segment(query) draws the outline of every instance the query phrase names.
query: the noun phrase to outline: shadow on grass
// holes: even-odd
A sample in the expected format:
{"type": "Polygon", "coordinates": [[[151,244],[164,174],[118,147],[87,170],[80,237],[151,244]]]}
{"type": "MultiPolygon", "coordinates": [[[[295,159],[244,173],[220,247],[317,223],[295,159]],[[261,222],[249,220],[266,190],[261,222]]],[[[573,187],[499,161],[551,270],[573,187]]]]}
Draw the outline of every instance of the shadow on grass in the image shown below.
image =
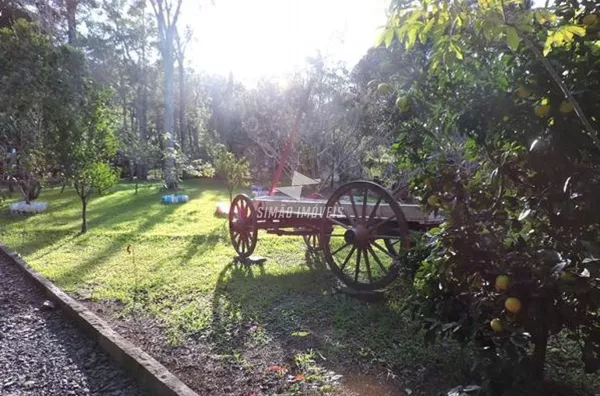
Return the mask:
{"type": "MultiPolygon", "coordinates": [[[[138,228],[126,234],[118,235],[112,238],[109,244],[103,249],[90,256],[83,258],[81,262],[53,279],[60,287],[74,286],[80,284],[89,273],[106,262],[110,260],[112,256],[123,250],[128,243],[134,242],[138,235],[142,234],[150,229],[162,221],[179,208],[175,205],[165,205],[158,211],[150,216],[146,216],[144,222],[140,224],[138,228]]],[[[90,233],[80,236],[80,238],[94,238],[93,234],[90,233]]]]}
{"type": "Polygon", "coordinates": [[[185,252],[181,260],[181,264],[184,265],[195,256],[201,255],[213,248],[223,239],[228,238],[228,226],[226,222],[223,222],[222,225],[214,229],[207,234],[196,235],[191,238],[190,239],[185,252]]]}
{"type": "Polygon", "coordinates": [[[262,265],[250,265],[234,262],[228,264],[220,274],[213,296],[212,305],[212,322],[209,336],[217,353],[225,355],[242,356],[251,349],[268,350],[266,360],[263,364],[284,364],[299,370],[317,370],[316,365],[329,370],[351,372],[358,369],[379,371],[384,368],[393,372],[427,373],[433,377],[420,379],[435,384],[446,381],[450,384],[462,375],[460,364],[455,364],[459,351],[443,346],[426,347],[418,325],[385,302],[368,303],[335,292],[336,282],[332,274],[328,271],[320,254],[306,252],[306,263],[308,270],[283,275],[267,273],[262,265]],[[302,359],[308,359],[314,367],[309,369],[302,359]]]}

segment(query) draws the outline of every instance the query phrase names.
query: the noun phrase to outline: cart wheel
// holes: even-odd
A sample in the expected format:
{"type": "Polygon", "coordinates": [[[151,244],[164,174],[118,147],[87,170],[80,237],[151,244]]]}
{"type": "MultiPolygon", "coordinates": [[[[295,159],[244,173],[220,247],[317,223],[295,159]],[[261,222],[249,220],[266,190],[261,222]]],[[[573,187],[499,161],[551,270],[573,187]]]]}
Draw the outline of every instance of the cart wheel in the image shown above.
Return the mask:
{"type": "Polygon", "coordinates": [[[231,205],[229,213],[229,228],[231,241],[234,248],[240,258],[247,258],[252,254],[256,246],[257,241],[256,210],[250,198],[247,195],[241,194],[235,197],[231,205]]]}
{"type": "Polygon", "coordinates": [[[305,243],[307,247],[310,252],[317,252],[321,250],[320,243],[320,236],[318,233],[314,233],[316,234],[303,235],[303,238],[305,243]]]}
{"type": "Polygon", "coordinates": [[[368,291],[382,289],[391,283],[399,275],[401,250],[408,248],[408,224],[398,203],[387,190],[375,183],[366,181],[358,181],[345,184],[335,191],[324,208],[321,225],[321,243],[327,263],[334,274],[343,282],[351,288],[368,291]]]}

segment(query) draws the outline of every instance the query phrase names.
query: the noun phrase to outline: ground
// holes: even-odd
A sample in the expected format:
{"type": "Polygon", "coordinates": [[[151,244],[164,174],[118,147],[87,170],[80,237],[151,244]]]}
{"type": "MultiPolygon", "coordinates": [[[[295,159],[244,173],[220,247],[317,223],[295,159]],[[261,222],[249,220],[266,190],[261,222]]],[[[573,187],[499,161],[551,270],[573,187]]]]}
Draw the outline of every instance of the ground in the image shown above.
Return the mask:
{"type": "MultiPolygon", "coordinates": [[[[309,254],[300,237],[279,237],[261,233],[255,254],[268,258],[263,265],[236,264],[229,240],[226,219],[213,215],[217,202],[228,200],[226,188],[210,180],[192,180],[182,186],[191,201],[180,205],[165,205],[160,202],[162,191],[156,183],[142,186],[136,195],[134,184],[121,183],[110,192],[91,201],[88,214],[88,234],[80,235],[80,203],[73,191],[46,188],[39,200],[50,202],[48,212],[33,216],[9,216],[5,209],[0,216],[0,241],[19,252],[31,266],[100,314],[128,338],[144,348],[201,394],[290,394],[433,395],[463,382],[469,355],[452,344],[425,345],[418,325],[402,312],[402,304],[395,300],[364,302],[337,292],[337,280],[326,268],[319,255],[309,254]]],[[[402,288],[401,280],[395,286],[402,288]]]]}

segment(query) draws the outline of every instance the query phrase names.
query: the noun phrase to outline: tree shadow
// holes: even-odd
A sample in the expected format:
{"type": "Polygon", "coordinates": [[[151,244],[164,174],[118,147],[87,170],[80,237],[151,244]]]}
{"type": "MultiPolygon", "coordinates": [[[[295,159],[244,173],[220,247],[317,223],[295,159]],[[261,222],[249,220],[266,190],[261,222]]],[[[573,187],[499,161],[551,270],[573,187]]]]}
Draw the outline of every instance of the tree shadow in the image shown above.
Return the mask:
{"type": "Polygon", "coordinates": [[[248,356],[253,366],[285,365],[293,370],[307,370],[298,362],[309,355],[316,366],[339,373],[378,371],[420,373],[422,381],[434,383],[455,379],[459,366],[451,363],[461,353],[445,345],[426,346],[417,324],[385,301],[367,302],[336,292],[338,282],[327,269],[321,254],[306,251],[306,270],[282,274],[269,273],[264,265],[247,264],[234,260],[221,271],[213,294],[212,305],[212,319],[209,337],[217,354],[236,356],[248,356]],[[262,351],[262,362],[257,350],[262,351]]]}
{"type": "MultiPolygon", "coordinates": [[[[151,229],[158,223],[170,215],[179,208],[175,205],[165,205],[162,209],[151,216],[146,216],[144,222],[139,225],[137,229],[133,230],[129,233],[125,233],[115,236],[107,246],[93,255],[87,257],[78,264],[73,266],[59,275],[52,279],[61,287],[78,285],[84,279],[87,274],[111,259],[112,256],[123,250],[128,243],[134,243],[137,236],[151,229]]],[[[79,238],[87,238],[94,237],[93,233],[81,234],[79,238]]]]}
{"type": "Polygon", "coordinates": [[[228,237],[228,228],[227,223],[223,222],[221,226],[215,228],[207,234],[196,235],[190,238],[187,248],[181,260],[182,265],[186,263],[194,257],[205,253],[216,246],[220,241],[228,237]]]}

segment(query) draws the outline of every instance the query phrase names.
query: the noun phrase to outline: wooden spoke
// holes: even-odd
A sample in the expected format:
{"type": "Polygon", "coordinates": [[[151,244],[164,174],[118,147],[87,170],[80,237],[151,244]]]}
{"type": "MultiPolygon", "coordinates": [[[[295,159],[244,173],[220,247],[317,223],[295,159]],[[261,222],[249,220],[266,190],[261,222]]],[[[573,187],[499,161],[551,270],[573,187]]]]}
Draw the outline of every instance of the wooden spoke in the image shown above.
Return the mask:
{"type": "Polygon", "coordinates": [[[396,259],[396,257],[390,253],[385,249],[379,245],[379,244],[374,241],[372,241],[371,244],[376,247],[381,251],[391,258],[394,259],[396,259]]]}
{"type": "Polygon", "coordinates": [[[357,247],[353,246],[346,258],[340,267],[340,270],[343,271],[343,270],[349,261],[352,255],[356,249],[356,248],[357,247]]]}
{"type": "Polygon", "coordinates": [[[329,222],[330,221],[337,225],[341,226],[346,229],[350,229],[351,227],[339,221],[332,218],[329,218],[329,222]]]}
{"type": "Polygon", "coordinates": [[[366,250],[367,249],[363,250],[364,259],[367,272],[368,280],[369,278],[369,283],[373,283],[372,275],[370,265],[368,258],[368,254],[366,250]]]}
{"type": "Polygon", "coordinates": [[[350,245],[351,244],[347,243],[345,244],[341,247],[332,252],[331,255],[333,256],[342,250],[350,245]]]}
{"type": "Polygon", "coordinates": [[[386,239],[390,240],[394,239],[400,242],[401,238],[402,237],[390,235],[373,235],[369,238],[374,240],[379,239],[386,239]]]}
{"type": "Polygon", "coordinates": [[[364,189],[363,201],[362,206],[362,218],[365,219],[366,219],[366,210],[367,206],[368,190],[366,189],[364,189]]]}
{"type": "Polygon", "coordinates": [[[358,249],[357,256],[355,273],[354,277],[354,281],[357,282],[360,269],[360,261],[362,250],[363,249],[358,249]]]}
{"type": "MultiPolygon", "coordinates": [[[[351,225],[353,225],[355,221],[355,219],[351,218],[343,207],[343,206],[340,205],[341,210],[342,212],[348,219],[351,225]]],[[[347,228],[350,228],[346,226],[344,226],[347,228]]]]}
{"type": "Polygon", "coordinates": [[[375,205],[370,214],[368,219],[367,224],[371,222],[376,214],[383,197],[379,196],[379,197],[375,205]]]}
{"type": "Polygon", "coordinates": [[[397,217],[395,213],[394,215],[393,215],[386,219],[384,219],[377,223],[373,226],[369,228],[369,232],[374,232],[382,225],[388,222],[393,220],[397,217]]]}
{"type": "Polygon", "coordinates": [[[370,253],[381,269],[384,273],[388,271],[387,270],[383,265],[381,262],[381,261],[370,245],[369,244],[368,249],[370,253]]]}
{"type": "Polygon", "coordinates": [[[349,195],[350,201],[352,205],[352,209],[356,220],[358,220],[359,216],[358,213],[354,199],[354,198],[351,192],[353,190],[350,190],[350,194],[349,195]]]}

